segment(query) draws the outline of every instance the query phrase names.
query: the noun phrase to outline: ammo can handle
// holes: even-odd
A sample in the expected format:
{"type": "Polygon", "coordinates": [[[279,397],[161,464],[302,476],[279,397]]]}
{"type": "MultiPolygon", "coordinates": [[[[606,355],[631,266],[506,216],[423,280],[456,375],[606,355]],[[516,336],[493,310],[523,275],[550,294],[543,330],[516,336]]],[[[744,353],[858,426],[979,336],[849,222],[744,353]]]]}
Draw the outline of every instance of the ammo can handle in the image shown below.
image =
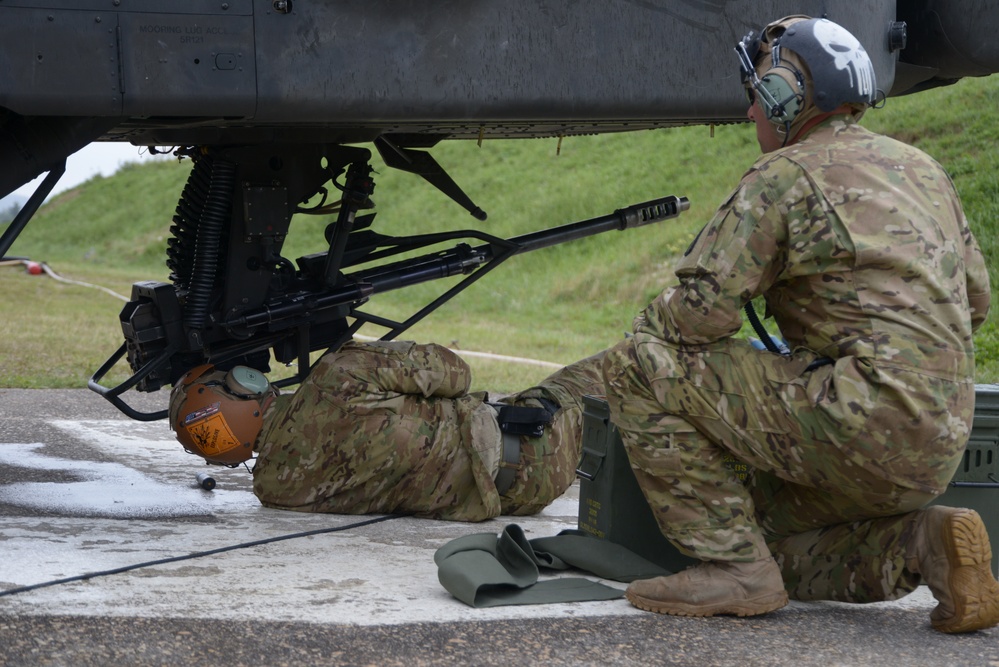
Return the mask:
{"type": "Polygon", "coordinates": [[[605,456],[604,454],[584,448],[579,464],[576,470],[577,477],[590,481],[594,481],[602,466],[605,456]],[[587,459],[587,455],[591,455],[592,458],[596,459],[596,463],[593,472],[587,472],[583,469],[587,459]]]}

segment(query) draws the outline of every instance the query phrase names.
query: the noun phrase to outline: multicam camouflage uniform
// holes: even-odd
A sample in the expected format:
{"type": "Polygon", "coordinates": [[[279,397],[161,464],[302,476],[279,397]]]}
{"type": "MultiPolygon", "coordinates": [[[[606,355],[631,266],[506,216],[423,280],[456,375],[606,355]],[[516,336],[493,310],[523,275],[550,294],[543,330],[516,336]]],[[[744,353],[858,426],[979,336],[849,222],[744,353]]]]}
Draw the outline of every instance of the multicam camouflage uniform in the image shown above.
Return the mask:
{"type": "Polygon", "coordinates": [[[479,521],[502,514],[527,514],[539,511],[563,493],[573,481],[580,454],[582,421],[581,395],[602,394],[601,355],[564,368],[533,388],[503,400],[509,404],[542,408],[541,397],[560,407],[541,438],[521,437],[521,455],[513,484],[501,497],[494,481],[501,464],[501,434],[494,409],[485,402],[485,394],[468,394],[470,369],[457,355],[443,347],[405,342],[347,344],[337,352],[325,355],[293,395],[279,396],[265,414],[263,428],[257,440],[258,457],[254,469],[254,491],[265,506],[309,512],[362,513],[404,513],[450,520],[479,521]]]}
{"type": "Polygon", "coordinates": [[[761,157],[698,237],[677,268],[680,284],[663,292],[635,321],[635,335],[608,352],[604,367],[612,418],[621,431],[632,465],[664,533],[687,553],[709,560],[749,561],[776,555],[789,593],[799,599],[884,600],[906,594],[920,581],[904,564],[915,510],[943,492],[958,464],[970,430],[974,400],[972,331],[986,318],[990,294],[984,262],[965,219],[952,184],[941,167],[919,150],[865,130],[846,115],[820,123],[804,140],[761,157]],[[760,352],[731,337],[740,327],[742,305],[761,294],[793,351],[789,357],[760,352]],[[757,471],[745,486],[722,463],[728,452],[757,471]],[[832,364],[812,366],[823,357],[832,364]]]}

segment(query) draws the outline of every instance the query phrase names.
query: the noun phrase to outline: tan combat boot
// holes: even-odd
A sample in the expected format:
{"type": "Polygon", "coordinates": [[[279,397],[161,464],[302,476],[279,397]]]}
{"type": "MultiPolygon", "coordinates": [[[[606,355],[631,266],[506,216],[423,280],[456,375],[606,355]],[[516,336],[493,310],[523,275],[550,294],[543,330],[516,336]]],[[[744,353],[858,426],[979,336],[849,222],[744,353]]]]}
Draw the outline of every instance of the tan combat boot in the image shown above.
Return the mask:
{"type": "Polygon", "coordinates": [[[760,615],[780,608],[789,603],[779,568],[773,559],[767,559],[748,563],[740,562],[708,561],[672,575],[636,581],[627,588],[626,597],[635,607],[658,613],[683,616],[712,616],[718,614],[745,616],[760,615]]]}
{"type": "Polygon", "coordinates": [[[906,553],[906,567],[920,575],[939,603],[930,615],[933,628],[946,633],[962,633],[991,627],[999,624],[999,586],[991,571],[992,552],[986,529],[975,510],[933,506],[918,511],[914,533],[906,553]]]}

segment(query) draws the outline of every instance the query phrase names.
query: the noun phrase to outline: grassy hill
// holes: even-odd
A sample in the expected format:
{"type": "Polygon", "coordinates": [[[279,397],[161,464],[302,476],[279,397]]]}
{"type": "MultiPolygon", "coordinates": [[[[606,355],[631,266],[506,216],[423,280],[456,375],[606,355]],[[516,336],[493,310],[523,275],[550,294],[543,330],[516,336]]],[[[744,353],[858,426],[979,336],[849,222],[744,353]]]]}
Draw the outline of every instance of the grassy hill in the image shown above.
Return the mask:
{"type": "MultiPolygon", "coordinates": [[[[599,350],[619,339],[637,312],[672,279],[671,264],[758,155],[755,134],[749,125],[690,128],[564,139],[559,150],[557,140],[445,142],[431,152],[490,218],[480,223],[418,177],[382,167],[376,158],[376,229],[393,235],[473,227],[508,237],[603,214],[623,206],[668,194],[688,196],[692,209],[677,221],[623,233],[614,232],[514,258],[405,335],[476,350],[566,363],[599,350]]],[[[154,162],[128,165],[112,178],[98,177],[44,205],[9,253],[47,262],[62,275],[109,287],[127,296],[134,280],[165,279],[164,253],[171,217],[190,167],[188,162],[154,162]]],[[[116,318],[122,302],[94,290],[55,282],[0,268],[0,386],[84,386],[86,378],[121,341],[116,318]]],[[[886,108],[870,112],[863,123],[921,147],[942,162],[954,178],[975,232],[991,263],[993,285],[999,284],[996,243],[999,207],[999,79],[994,76],[887,102],[886,108]]],[[[480,386],[509,391],[540,378],[548,371],[530,366],[516,368],[472,360],[480,386]]],[[[432,283],[378,296],[368,311],[403,318],[442,290],[442,285],[432,283]]],[[[319,250],[328,218],[296,216],[284,254],[290,258],[319,250]]],[[[977,338],[980,381],[999,381],[999,335],[994,316],[977,338]]]]}

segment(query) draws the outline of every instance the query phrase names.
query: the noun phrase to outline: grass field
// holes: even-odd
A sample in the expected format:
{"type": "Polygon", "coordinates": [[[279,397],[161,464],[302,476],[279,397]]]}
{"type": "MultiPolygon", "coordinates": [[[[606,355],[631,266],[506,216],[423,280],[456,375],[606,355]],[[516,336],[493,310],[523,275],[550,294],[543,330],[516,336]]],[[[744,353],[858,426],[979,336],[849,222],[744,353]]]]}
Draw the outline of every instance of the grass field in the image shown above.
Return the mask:
{"type": "MultiPolygon", "coordinates": [[[[564,139],[558,152],[556,140],[444,142],[431,152],[490,218],[482,224],[416,176],[376,166],[377,230],[390,234],[410,234],[473,227],[508,237],[607,213],[620,207],[668,194],[688,196],[693,206],[680,220],[622,233],[614,232],[513,258],[403,337],[454,345],[464,349],[567,363],[611,345],[629,328],[633,315],[672,280],[671,264],[758,155],[754,132],[748,125],[690,128],[564,139]]],[[[126,166],[112,178],[96,178],[46,203],[9,253],[45,262],[65,277],[105,286],[127,296],[133,281],[168,278],[163,258],[171,218],[189,169],[189,162],[158,161],[126,166]]],[[[0,387],[78,387],[121,342],[117,319],[122,302],[102,292],[35,276],[7,267],[0,270],[0,387]]],[[[865,125],[913,143],[938,158],[953,176],[977,236],[989,260],[993,287],[999,283],[999,153],[999,77],[994,76],[887,102],[887,108],[868,113],[865,125]]],[[[509,391],[538,380],[549,371],[543,367],[470,359],[478,387],[509,391]]],[[[403,318],[443,289],[440,284],[427,284],[378,296],[368,311],[403,318]]],[[[283,255],[291,258],[320,249],[327,219],[297,215],[283,255]]],[[[994,316],[976,337],[980,382],[999,382],[999,330],[994,316]]],[[[124,378],[124,369],[109,379],[124,378]]]]}

